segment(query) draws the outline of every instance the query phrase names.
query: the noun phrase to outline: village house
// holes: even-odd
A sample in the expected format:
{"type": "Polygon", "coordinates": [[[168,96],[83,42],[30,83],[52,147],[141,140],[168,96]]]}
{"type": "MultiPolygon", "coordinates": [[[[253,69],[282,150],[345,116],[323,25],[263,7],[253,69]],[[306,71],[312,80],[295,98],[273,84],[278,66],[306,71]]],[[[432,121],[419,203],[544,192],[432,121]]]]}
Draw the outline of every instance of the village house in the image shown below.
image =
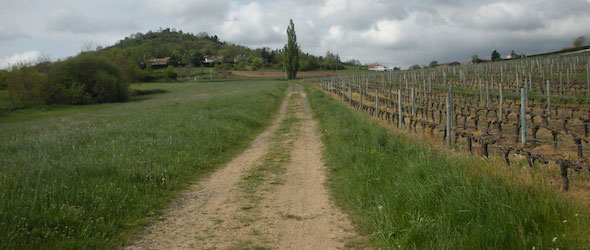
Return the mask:
{"type": "Polygon", "coordinates": [[[371,64],[369,65],[368,66],[368,70],[373,71],[379,71],[384,72],[382,71],[387,71],[387,68],[385,66],[378,64],[371,64]]]}
{"type": "Polygon", "coordinates": [[[216,63],[221,63],[223,59],[223,56],[215,56],[208,55],[204,56],[204,61],[203,59],[204,64],[210,65],[214,65],[216,63]]]}
{"type": "Polygon", "coordinates": [[[164,57],[162,58],[156,58],[148,59],[148,63],[150,64],[152,68],[161,68],[166,67],[169,65],[170,61],[170,57],[164,57]]]}

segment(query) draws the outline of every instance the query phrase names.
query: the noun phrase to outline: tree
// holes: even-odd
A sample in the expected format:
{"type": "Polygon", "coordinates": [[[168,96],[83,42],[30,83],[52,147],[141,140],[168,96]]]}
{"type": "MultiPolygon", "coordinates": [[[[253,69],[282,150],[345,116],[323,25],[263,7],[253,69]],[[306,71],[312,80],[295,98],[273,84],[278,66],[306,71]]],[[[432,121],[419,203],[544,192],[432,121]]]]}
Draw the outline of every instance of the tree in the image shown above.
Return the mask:
{"type": "Polygon", "coordinates": [[[351,59],[345,62],[345,64],[353,66],[360,66],[361,64],[362,63],[358,60],[353,58],[354,59],[351,59]]]}
{"type": "Polygon", "coordinates": [[[576,38],[575,37],[573,44],[574,47],[576,48],[580,47],[584,44],[586,40],[585,36],[580,36],[576,38]]]}
{"type": "Polygon", "coordinates": [[[295,79],[297,72],[299,68],[299,49],[297,44],[295,32],[294,25],[292,18],[288,27],[287,28],[287,32],[288,40],[285,46],[285,52],[284,63],[287,74],[288,79],[295,79]]]}
{"type": "Polygon", "coordinates": [[[437,61],[434,61],[430,62],[429,66],[430,68],[434,68],[438,66],[438,62],[437,61]]]}
{"type": "Polygon", "coordinates": [[[421,69],[421,66],[417,64],[414,65],[410,67],[409,66],[409,70],[416,70],[421,69]]]}
{"type": "Polygon", "coordinates": [[[269,50],[271,50],[265,47],[264,46],[261,50],[260,55],[260,57],[264,63],[266,63],[270,61],[269,54],[270,56],[269,50]]]}
{"type": "Polygon", "coordinates": [[[501,57],[499,53],[495,50],[493,50],[491,56],[491,60],[493,61],[497,61],[501,60],[501,57]]]}
{"type": "Polygon", "coordinates": [[[255,71],[261,68],[263,64],[263,60],[261,58],[257,57],[254,57],[250,63],[250,68],[255,71]]]}

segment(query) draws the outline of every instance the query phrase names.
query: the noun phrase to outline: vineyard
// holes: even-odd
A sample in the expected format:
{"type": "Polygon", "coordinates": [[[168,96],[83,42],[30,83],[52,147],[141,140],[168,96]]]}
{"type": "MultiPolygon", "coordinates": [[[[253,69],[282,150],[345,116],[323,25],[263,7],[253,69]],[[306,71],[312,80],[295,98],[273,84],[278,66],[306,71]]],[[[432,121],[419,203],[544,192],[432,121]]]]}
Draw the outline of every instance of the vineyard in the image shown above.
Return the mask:
{"type": "Polygon", "coordinates": [[[590,55],[577,55],[530,58],[497,62],[415,70],[320,78],[313,80],[321,89],[336,96],[349,105],[404,129],[416,132],[421,131],[440,141],[450,148],[461,149],[488,157],[493,154],[502,156],[509,166],[515,159],[525,159],[531,168],[538,164],[555,164],[559,166],[564,190],[569,190],[568,170],[590,172],[590,138],[589,134],[590,118],[590,55]]]}

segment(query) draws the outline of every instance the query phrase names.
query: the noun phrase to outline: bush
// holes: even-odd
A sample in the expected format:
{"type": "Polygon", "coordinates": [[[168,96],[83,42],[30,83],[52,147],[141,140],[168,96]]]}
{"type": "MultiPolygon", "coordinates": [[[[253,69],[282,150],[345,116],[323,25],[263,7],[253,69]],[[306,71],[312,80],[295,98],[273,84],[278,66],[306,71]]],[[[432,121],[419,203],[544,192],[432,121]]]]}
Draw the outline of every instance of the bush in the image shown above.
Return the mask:
{"type": "Polygon", "coordinates": [[[20,65],[13,68],[12,71],[6,74],[6,82],[10,100],[13,108],[23,108],[32,106],[36,104],[41,104],[44,102],[42,92],[42,86],[46,79],[46,75],[39,72],[33,67],[26,65],[20,65]]]}
{"type": "Polygon", "coordinates": [[[82,104],[124,101],[128,99],[129,95],[128,85],[122,79],[121,73],[117,66],[109,60],[92,53],[85,53],[64,61],[55,63],[51,69],[49,76],[49,80],[44,87],[44,94],[47,104],[59,103],[68,104],[82,104]]]}
{"type": "Polygon", "coordinates": [[[172,66],[168,66],[166,73],[167,78],[168,78],[172,80],[177,80],[178,75],[179,74],[175,72],[172,66]]]}
{"type": "Polygon", "coordinates": [[[0,70],[0,90],[4,90],[7,89],[8,85],[7,82],[8,72],[4,71],[5,70],[0,70]]]}
{"type": "Polygon", "coordinates": [[[251,70],[255,71],[261,68],[263,63],[261,58],[256,57],[254,58],[253,58],[249,65],[251,69],[251,70]]]}

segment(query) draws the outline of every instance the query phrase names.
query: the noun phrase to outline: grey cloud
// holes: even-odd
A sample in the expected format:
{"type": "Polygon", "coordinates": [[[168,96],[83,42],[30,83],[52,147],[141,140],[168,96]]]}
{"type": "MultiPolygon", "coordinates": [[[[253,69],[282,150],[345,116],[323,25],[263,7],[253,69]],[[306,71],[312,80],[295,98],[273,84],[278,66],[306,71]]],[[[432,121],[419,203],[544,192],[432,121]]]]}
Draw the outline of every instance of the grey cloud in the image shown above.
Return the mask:
{"type": "Polygon", "coordinates": [[[586,0],[573,0],[563,1],[545,0],[540,1],[533,1],[529,3],[529,5],[531,12],[536,12],[543,16],[543,18],[550,20],[563,19],[571,17],[582,17],[587,16],[590,12],[590,1],[586,0]]]}
{"type": "Polygon", "coordinates": [[[454,22],[466,28],[476,29],[499,30],[519,31],[528,30],[534,30],[546,27],[546,20],[541,16],[539,12],[531,12],[528,5],[516,2],[512,2],[508,3],[504,2],[498,2],[480,6],[473,9],[463,10],[465,9],[456,9],[450,18],[454,22]]]}
{"type": "Polygon", "coordinates": [[[60,13],[47,18],[47,24],[46,29],[50,31],[67,32],[78,34],[92,34],[115,31],[136,31],[140,26],[135,21],[129,20],[115,20],[106,18],[98,19],[90,17],[77,13],[67,12],[69,13],[60,13]]]}
{"type": "Polygon", "coordinates": [[[20,39],[30,39],[32,36],[17,29],[11,28],[0,27],[0,41],[10,41],[20,39]]]}
{"type": "Polygon", "coordinates": [[[214,23],[223,17],[223,16],[230,7],[230,3],[226,0],[206,0],[202,1],[182,0],[146,0],[143,7],[144,11],[150,16],[168,17],[184,24],[189,24],[192,22],[201,21],[214,23]]]}

